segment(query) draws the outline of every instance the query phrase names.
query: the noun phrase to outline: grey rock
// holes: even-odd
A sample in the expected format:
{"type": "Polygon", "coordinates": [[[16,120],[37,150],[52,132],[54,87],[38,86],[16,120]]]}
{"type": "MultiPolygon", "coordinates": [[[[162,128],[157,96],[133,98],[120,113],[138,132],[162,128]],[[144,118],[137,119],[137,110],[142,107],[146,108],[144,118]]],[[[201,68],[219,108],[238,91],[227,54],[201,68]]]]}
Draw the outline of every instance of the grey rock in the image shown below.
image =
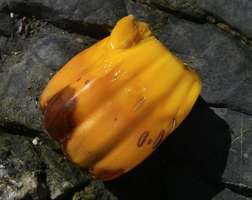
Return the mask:
{"type": "Polygon", "coordinates": [[[215,200],[249,200],[252,198],[248,198],[246,197],[233,192],[227,189],[225,189],[222,191],[212,199],[215,200]]]}
{"type": "Polygon", "coordinates": [[[0,103],[0,122],[2,126],[14,124],[20,124],[28,128],[40,130],[42,129],[40,109],[39,110],[38,99],[41,93],[51,76],[73,56],[95,40],[93,40],[86,37],[82,37],[83,42],[80,43],[77,39],[81,37],[76,35],[72,35],[65,33],[55,32],[58,34],[45,32],[34,35],[26,44],[27,48],[22,52],[16,55],[12,56],[12,60],[16,60],[16,63],[6,63],[0,67],[1,70],[0,75],[1,82],[0,89],[0,94],[1,98],[0,103]]]}
{"type": "Polygon", "coordinates": [[[13,25],[9,14],[4,13],[0,13],[0,35],[9,36],[11,35],[13,29],[13,25]]]}
{"type": "Polygon", "coordinates": [[[243,34],[249,38],[252,38],[252,15],[251,11],[252,7],[252,2],[249,0],[243,0],[239,1],[235,0],[138,0],[139,2],[146,3],[164,11],[168,13],[172,13],[183,18],[196,22],[203,23],[207,22],[207,18],[210,17],[214,19],[214,23],[218,21],[228,25],[232,28],[237,29],[243,34]]]}
{"type": "Polygon", "coordinates": [[[63,197],[68,194],[69,191],[73,190],[73,188],[74,188],[78,189],[81,185],[82,187],[86,185],[87,185],[91,178],[88,176],[86,172],[77,167],[72,165],[69,160],[68,160],[62,156],[63,155],[58,153],[54,151],[53,152],[52,146],[47,145],[42,143],[42,144],[38,146],[39,151],[40,153],[40,157],[42,160],[45,167],[44,172],[46,175],[45,181],[50,194],[50,199],[55,199],[59,197],[63,197]]]}
{"type": "Polygon", "coordinates": [[[7,6],[6,0],[0,0],[0,11],[3,11],[7,6]]]}
{"type": "Polygon", "coordinates": [[[90,1],[86,0],[82,1],[75,0],[73,1],[59,0],[55,1],[45,0],[32,0],[28,1],[20,0],[9,0],[8,3],[9,9],[13,12],[21,13],[36,16],[59,26],[76,32],[88,34],[93,36],[102,37],[107,34],[110,27],[121,17],[126,15],[126,12],[123,0],[110,0],[106,1],[100,0],[90,1]]]}
{"type": "Polygon", "coordinates": [[[7,37],[1,36],[0,37],[0,63],[1,61],[3,58],[2,59],[4,49],[7,42],[7,37]]]}
{"type": "Polygon", "coordinates": [[[39,158],[37,154],[30,141],[26,137],[15,135],[11,135],[1,132],[0,133],[0,190],[0,199],[9,200],[17,200],[22,199],[26,197],[30,197],[34,199],[46,198],[48,194],[45,184],[41,180],[41,163],[39,158]]]}
{"type": "Polygon", "coordinates": [[[48,139],[41,137],[32,138],[26,136],[14,135],[6,133],[0,130],[1,139],[0,140],[0,199],[9,200],[17,200],[25,198],[38,199],[54,199],[59,197],[63,197],[74,188],[78,189],[80,186],[85,187],[91,179],[85,172],[73,165],[59,153],[55,145],[48,139]]]}
{"type": "Polygon", "coordinates": [[[252,116],[233,111],[229,109],[223,108],[214,108],[215,112],[228,123],[232,131],[232,138],[231,147],[229,153],[227,164],[223,177],[225,181],[234,183],[238,185],[240,184],[245,185],[252,187],[252,116]]]}
{"type": "Polygon", "coordinates": [[[243,34],[244,33],[247,37],[252,38],[252,11],[251,13],[252,7],[252,1],[250,0],[243,0],[239,1],[235,0],[198,0],[197,2],[200,8],[212,14],[225,21],[233,27],[240,30],[243,34]]]}
{"type": "Polygon", "coordinates": [[[193,21],[202,23],[206,22],[206,13],[200,7],[197,0],[136,0],[141,3],[146,4],[153,7],[153,8],[161,10],[166,13],[171,13],[175,15],[180,17],[185,18],[188,20],[192,20],[193,21]]]}

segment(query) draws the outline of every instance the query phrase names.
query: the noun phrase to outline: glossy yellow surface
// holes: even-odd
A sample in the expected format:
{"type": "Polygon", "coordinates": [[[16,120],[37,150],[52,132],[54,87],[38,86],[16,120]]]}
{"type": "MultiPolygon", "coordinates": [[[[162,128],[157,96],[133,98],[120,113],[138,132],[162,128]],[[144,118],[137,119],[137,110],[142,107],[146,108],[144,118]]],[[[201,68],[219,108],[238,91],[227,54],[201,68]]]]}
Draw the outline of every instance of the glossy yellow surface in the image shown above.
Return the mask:
{"type": "Polygon", "coordinates": [[[89,169],[93,175],[104,180],[110,180],[128,171],[136,166],[155,150],[158,146],[184,119],[190,111],[200,92],[201,84],[199,77],[195,72],[187,67],[160,42],[152,34],[146,23],[137,21],[131,15],[121,19],[116,25],[110,36],[83,51],[69,61],[49,82],[40,99],[41,107],[45,115],[46,127],[51,135],[60,142],[65,153],[76,164],[89,169]],[[71,128],[59,128],[60,124],[71,122],[71,128]]]}

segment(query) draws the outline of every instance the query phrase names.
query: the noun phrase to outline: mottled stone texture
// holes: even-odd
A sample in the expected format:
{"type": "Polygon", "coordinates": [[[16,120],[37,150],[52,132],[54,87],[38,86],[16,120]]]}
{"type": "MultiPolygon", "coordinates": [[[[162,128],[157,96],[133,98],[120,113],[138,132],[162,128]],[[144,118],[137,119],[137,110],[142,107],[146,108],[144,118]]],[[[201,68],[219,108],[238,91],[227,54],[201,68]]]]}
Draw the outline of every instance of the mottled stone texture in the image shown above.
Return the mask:
{"type": "MultiPolygon", "coordinates": [[[[93,40],[87,37],[80,37],[59,32],[52,33],[48,32],[46,33],[39,33],[30,37],[26,44],[26,47],[22,50],[17,52],[17,54],[12,57],[17,57],[15,63],[4,63],[0,68],[2,71],[0,75],[0,79],[2,80],[0,87],[0,94],[2,98],[0,100],[0,123],[4,124],[7,123],[18,123],[30,128],[38,130],[42,129],[40,112],[38,106],[38,98],[49,79],[55,72],[60,67],[69,59],[92,42],[93,40]]],[[[55,31],[60,31],[56,29],[55,31]]]]}
{"type": "Polygon", "coordinates": [[[1,138],[0,141],[0,192],[0,199],[8,200],[9,199],[21,199],[25,198],[40,199],[55,199],[60,196],[64,196],[66,191],[69,191],[78,185],[88,185],[90,178],[78,168],[74,166],[68,161],[62,157],[62,155],[58,153],[51,142],[42,137],[33,138],[26,136],[9,134],[0,129],[1,138]],[[37,143],[34,143],[36,139],[37,143]]]}
{"type": "Polygon", "coordinates": [[[252,164],[251,160],[252,154],[252,143],[251,145],[252,137],[252,116],[237,112],[231,110],[226,108],[214,108],[214,111],[223,119],[228,123],[231,130],[232,141],[232,145],[229,153],[227,166],[224,173],[223,177],[225,181],[235,183],[240,183],[248,186],[252,188],[252,164]]]}
{"type": "Polygon", "coordinates": [[[188,0],[137,0],[138,2],[145,3],[152,5],[160,9],[165,10],[169,10],[170,12],[174,12],[190,20],[193,20],[199,22],[204,22],[209,16],[214,17],[217,21],[221,22],[225,22],[225,24],[234,28],[238,30],[249,38],[252,38],[252,1],[248,0],[188,0]]]}
{"type": "Polygon", "coordinates": [[[144,199],[211,199],[246,200],[252,198],[252,60],[252,0],[105,0],[74,0],[70,1],[64,0],[0,0],[0,157],[0,199],[73,199],[77,200],[84,199],[144,199]],[[38,98],[51,76],[74,55],[109,34],[116,21],[127,14],[133,14],[139,19],[149,23],[154,33],[166,46],[186,63],[198,71],[202,78],[203,85],[202,94],[191,113],[185,121],[160,147],[153,155],[135,169],[117,180],[103,184],[102,182],[94,180],[84,171],[71,164],[62,154],[57,145],[45,134],[38,105],[38,98]]]}

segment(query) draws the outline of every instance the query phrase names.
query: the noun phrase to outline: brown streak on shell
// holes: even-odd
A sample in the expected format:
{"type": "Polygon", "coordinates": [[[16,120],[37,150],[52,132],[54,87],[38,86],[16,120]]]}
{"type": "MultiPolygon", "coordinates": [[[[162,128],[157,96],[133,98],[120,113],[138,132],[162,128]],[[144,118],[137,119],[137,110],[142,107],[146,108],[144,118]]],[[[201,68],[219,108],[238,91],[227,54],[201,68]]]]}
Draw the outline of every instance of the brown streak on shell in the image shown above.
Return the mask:
{"type": "Polygon", "coordinates": [[[155,149],[161,144],[165,134],[165,130],[163,129],[162,129],[159,134],[158,136],[153,143],[153,148],[155,149]]]}
{"type": "Polygon", "coordinates": [[[79,82],[80,81],[82,77],[78,77],[80,78],[76,79],[76,82],[79,82]]]}
{"type": "Polygon", "coordinates": [[[143,96],[141,96],[138,101],[135,105],[133,109],[134,111],[135,112],[140,109],[143,105],[145,101],[145,97],[143,96]]]}
{"type": "Polygon", "coordinates": [[[144,131],[146,132],[143,132],[138,140],[137,145],[138,147],[142,147],[149,135],[149,131],[144,131]]]}
{"type": "Polygon", "coordinates": [[[86,80],[84,84],[86,85],[87,84],[91,81],[90,80],[86,80]]]}
{"type": "Polygon", "coordinates": [[[76,101],[73,97],[75,93],[75,90],[67,86],[67,87],[63,89],[57,93],[49,100],[47,105],[44,109],[44,123],[45,127],[51,136],[56,140],[62,144],[64,144],[67,139],[68,139],[71,133],[75,126],[74,116],[73,115],[76,108],[76,101]]]}

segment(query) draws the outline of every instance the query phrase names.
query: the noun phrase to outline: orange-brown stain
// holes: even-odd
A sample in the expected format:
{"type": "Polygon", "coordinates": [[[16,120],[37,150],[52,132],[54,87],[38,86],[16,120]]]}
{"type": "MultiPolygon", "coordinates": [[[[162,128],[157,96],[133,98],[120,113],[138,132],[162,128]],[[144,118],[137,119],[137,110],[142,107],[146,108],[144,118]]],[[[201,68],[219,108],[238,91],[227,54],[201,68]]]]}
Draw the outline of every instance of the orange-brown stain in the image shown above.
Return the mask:
{"type": "Polygon", "coordinates": [[[73,115],[76,108],[76,101],[73,97],[75,93],[75,90],[69,87],[67,87],[55,94],[48,102],[44,108],[44,125],[52,137],[61,143],[67,138],[68,138],[72,131],[75,126],[75,123],[73,115]]]}

